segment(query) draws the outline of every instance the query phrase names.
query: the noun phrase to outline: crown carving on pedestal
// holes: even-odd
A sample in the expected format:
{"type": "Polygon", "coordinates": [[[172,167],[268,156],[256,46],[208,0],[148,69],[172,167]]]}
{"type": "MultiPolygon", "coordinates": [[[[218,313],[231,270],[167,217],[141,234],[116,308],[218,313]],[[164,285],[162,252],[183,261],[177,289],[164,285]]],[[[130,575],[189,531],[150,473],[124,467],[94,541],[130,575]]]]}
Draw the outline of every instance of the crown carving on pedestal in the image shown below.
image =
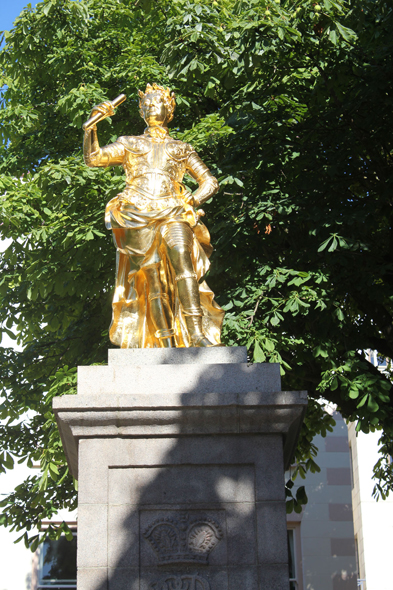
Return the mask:
{"type": "Polygon", "coordinates": [[[222,538],[223,534],[222,530],[218,523],[211,518],[203,516],[191,519],[189,513],[183,513],[176,517],[164,517],[156,520],[144,531],[144,536],[149,542],[158,556],[158,564],[162,565],[180,563],[193,563],[204,564],[208,563],[209,554],[222,538]]]}

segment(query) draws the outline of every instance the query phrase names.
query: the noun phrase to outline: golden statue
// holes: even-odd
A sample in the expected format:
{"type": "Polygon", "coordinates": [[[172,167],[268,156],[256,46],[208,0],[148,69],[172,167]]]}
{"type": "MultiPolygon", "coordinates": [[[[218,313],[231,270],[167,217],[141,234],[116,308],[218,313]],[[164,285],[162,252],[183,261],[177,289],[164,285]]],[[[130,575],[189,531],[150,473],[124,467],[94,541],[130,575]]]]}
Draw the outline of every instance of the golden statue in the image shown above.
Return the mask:
{"type": "Polygon", "coordinates": [[[122,165],[126,176],[126,188],[107,204],[105,218],[107,228],[112,230],[117,253],[117,272],[112,321],[109,331],[111,342],[123,348],[168,347],[208,347],[220,345],[220,335],[224,312],[215,302],[213,293],[202,279],[209,267],[209,257],[212,251],[209,232],[200,219],[204,212],[195,209],[216,193],[220,186],[190,144],[172,139],[166,125],[172,120],[175,107],[175,94],[156,84],[148,84],[145,93],[139,91],[140,114],[148,126],[142,136],[120,136],[115,142],[102,148],[99,146],[95,122],[113,114],[115,107],[126,98],[122,95],[112,102],[108,101],[94,107],[89,120],[84,126],[84,161],[89,167],[122,165]],[[182,182],[186,173],[198,182],[199,188],[191,195],[182,182]]]}

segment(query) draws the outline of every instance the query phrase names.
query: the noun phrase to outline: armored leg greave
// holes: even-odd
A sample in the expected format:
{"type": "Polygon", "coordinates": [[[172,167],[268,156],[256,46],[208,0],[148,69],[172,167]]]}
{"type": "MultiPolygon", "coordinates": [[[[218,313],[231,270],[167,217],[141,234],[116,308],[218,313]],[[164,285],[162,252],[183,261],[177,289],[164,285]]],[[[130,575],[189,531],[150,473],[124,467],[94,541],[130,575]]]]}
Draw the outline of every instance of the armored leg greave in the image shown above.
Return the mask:
{"type": "Polygon", "coordinates": [[[158,267],[160,263],[144,268],[144,270],[148,283],[149,292],[148,297],[148,301],[150,309],[150,315],[154,326],[156,330],[155,336],[159,341],[161,347],[175,347],[174,336],[175,334],[173,316],[169,303],[168,295],[163,292],[160,280],[158,267]]]}
{"type": "Polygon", "coordinates": [[[193,240],[193,233],[189,226],[185,223],[178,222],[167,225],[163,231],[162,234],[168,248],[168,255],[175,273],[175,282],[177,286],[178,294],[184,315],[192,346],[205,347],[213,346],[209,340],[204,336],[202,329],[202,311],[200,301],[199,289],[197,281],[197,275],[194,270],[191,257],[191,252],[193,240]]]}

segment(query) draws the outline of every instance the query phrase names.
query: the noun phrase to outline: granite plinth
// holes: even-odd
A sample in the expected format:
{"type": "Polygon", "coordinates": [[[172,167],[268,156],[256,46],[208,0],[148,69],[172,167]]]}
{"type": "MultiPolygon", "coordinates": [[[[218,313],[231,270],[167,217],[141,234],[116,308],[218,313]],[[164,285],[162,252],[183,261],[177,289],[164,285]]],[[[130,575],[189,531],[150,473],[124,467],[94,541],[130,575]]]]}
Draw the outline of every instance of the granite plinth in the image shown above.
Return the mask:
{"type": "Polygon", "coordinates": [[[92,366],[78,367],[78,395],[96,394],[103,395],[128,394],[158,394],[213,393],[222,394],[260,392],[264,393],[281,391],[280,366],[275,363],[247,364],[247,352],[245,347],[218,347],[212,348],[148,349],[125,349],[109,350],[109,362],[107,366],[92,366]]]}
{"type": "Polygon", "coordinates": [[[189,348],[178,348],[166,349],[162,348],[148,349],[108,349],[108,365],[137,365],[180,364],[217,364],[240,363],[247,363],[247,351],[246,347],[226,347],[200,348],[193,347],[189,348]]]}
{"type": "Polygon", "coordinates": [[[78,590],[235,590],[240,586],[246,590],[288,590],[288,578],[284,482],[284,467],[291,459],[307,403],[305,392],[282,392],[278,364],[247,365],[246,349],[113,350],[109,352],[109,365],[105,367],[81,367],[78,376],[78,394],[54,399],[53,405],[70,468],[79,481],[78,553],[78,590]]]}

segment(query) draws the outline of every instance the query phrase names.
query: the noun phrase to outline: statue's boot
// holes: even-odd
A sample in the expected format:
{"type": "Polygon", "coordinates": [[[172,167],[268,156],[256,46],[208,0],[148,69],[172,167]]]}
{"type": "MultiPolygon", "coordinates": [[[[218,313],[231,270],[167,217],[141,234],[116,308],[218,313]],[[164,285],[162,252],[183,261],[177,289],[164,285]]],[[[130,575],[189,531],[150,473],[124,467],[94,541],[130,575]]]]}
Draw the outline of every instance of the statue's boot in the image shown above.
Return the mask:
{"type": "Polygon", "coordinates": [[[185,272],[180,275],[176,276],[175,279],[178,288],[178,292],[191,342],[191,346],[196,347],[211,347],[215,346],[205,336],[202,329],[202,311],[200,303],[199,287],[198,286],[196,273],[192,272],[185,272]]]}
{"type": "Polygon", "coordinates": [[[196,347],[211,347],[215,346],[204,336],[202,329],[202,316],[192,316],[186,315],[185,320],[189,334],[191,342],[191,346],[196,347]]]}

